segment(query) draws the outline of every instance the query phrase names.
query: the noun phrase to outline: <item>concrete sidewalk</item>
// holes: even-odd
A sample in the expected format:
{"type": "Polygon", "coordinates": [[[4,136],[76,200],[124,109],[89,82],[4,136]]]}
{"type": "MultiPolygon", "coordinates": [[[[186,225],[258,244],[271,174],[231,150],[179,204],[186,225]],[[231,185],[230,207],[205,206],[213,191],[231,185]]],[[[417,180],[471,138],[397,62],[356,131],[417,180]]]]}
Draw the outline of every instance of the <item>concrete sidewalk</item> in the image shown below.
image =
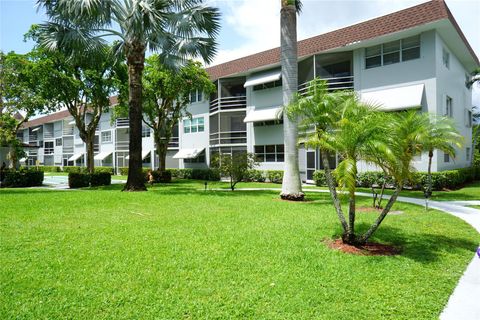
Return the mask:
{"type": "MultiPolygon", "coordinates": [[[[474,256],[458,283],[447,304],[440,316],[440,320],[480,320],[480,258],[473,252],[474,256]]],[[[429,208],[439,210],[455,216],[465,221],[474,227],[480,234],[480,210],[472,208],[466,207],[466,205],[480,205],[480,201],[429,201],[429,208]]],[[[396,201],[424,206],[426,200],[399,196],[396,201]]],[[[260,190],[282,191],[278,188],[239,188],[238,190],[253,191],[260,190]]],[[[328,190],[317,190],[305,189],[304,192],[328,193],[328,190]]],[[[371,197],[371,194],[367,193],[357,192],[357,196],[371,197]]],[[[389,195],[384,197],[388,199],[389,195]]]]}

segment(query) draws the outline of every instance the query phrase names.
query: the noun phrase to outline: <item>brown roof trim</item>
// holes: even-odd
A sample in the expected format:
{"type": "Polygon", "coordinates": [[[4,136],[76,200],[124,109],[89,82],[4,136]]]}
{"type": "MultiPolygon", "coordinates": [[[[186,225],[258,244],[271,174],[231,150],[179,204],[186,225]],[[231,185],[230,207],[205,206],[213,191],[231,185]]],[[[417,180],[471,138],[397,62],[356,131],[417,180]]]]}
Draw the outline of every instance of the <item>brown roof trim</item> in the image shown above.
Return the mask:
{"type": "MultiPolygon", "coordinates": [[[[366,40],[405,30],[436,21],[446,19],[450,20],[456,29],[469,50],[474,59],[478,64],[478,59],[461,31],[447,6],[443,0],[434,0],[386,15],[340,29],[303,40],[298,42],[298,57],[313,55],[325,51],[345,46],[354,42],[366,40]]],[[[280,59],[280,48],[275,48],[211,67],[206,69],[212,80],[218,79],[227,76],[248,71],[248,70],[279,63],[280,59]]]]}
{"type": "Polygon", "coordinates": [[[44,117],[37,118],[24,123],[21,128],[28,128],[37,126],[42,124],[61,120],[67,118],[71,116],[68,110],[63,110],[58,112],[44,116],[44,117]]]}

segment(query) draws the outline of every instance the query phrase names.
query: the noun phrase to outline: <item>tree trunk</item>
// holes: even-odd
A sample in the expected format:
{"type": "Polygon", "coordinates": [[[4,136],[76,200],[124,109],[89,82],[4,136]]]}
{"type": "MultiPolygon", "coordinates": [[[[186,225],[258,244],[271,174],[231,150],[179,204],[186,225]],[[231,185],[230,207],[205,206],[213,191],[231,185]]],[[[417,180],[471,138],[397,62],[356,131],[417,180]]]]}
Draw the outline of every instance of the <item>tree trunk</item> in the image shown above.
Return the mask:
{"type": "Polygon", "coordinates": [[[336,187],[331,170],[329,166],[328,157],[328,152],[321,150],[321,156],[324,167],[326,179],[335,209],[342,226],[343,232],[342,239],[347,235],[349,228],[341,207],[340,201],[336,189],[336,187]]]}
{"type": "Polygon", "coordinates": [[[129,123],[130,127],[129,142],[129,166],[127,182],[123,190],[126,191],[147,191],[144,182],[144,177],[142,171],[142,77],[144,66],[145,53],[144,47],[138,44],[132,44],[129,52],[127,56],[127,61],[129,80],[129,123]]]}
{"type": "Polygon", "coordinates": [[[94,171],[94,134],[88,134],[86,137],[86,142],[85,140],[86,145],[86,149],[87,153],[86,160],[87,169],[89,173],[93,173],[94,171]]]}
{"type": "Polygon", "coordinates": [[[168,142],[164,140],[159,137],[160,134],[157,134],[155,130],[154,132],[155,138],[156,151],[159,158],[159,168],[158,168],[160,172],[165,172],[166,170],[166,159],[168,147],[168,142]]]}
{"type": "MultiPolygon", "coordinates": [[[[282,1],[281,18],[281,60],[282,72],[283,104],[285,108],[289,105],[298,88],[297,44],[297,25],[296,9],[295,5],[285,5],[282,1]]],[[[302,191],[298,160],[298,150],[297,146],[298,138],[298,134],[297,121],[289,119],[285,114],[283,127],[284,133],[285,162],[281,196],[282,199],[302,201],[305,195],[302,191]]]]}
{"type": "Polygon", "coordinates": [[[430,198],[432,191],[432,177],[431,170],[433,154],[433,150],[429,150],[429,155],[428,153],[429,159],[428,163],[427,176],[427,189],[426,191],[427,199],[430,198]]]}
{"type": "Polygon", "coordinates": [[[394,203],[395,203],[398,196],[402,189],[403,183],[398,183],[396,187],[395,191],[391,197],[390,198],[387,204],[380,215],[377,219],[363,236],[356,240],[357,245],[358,244],[365,244],[368,240],[378,228],[390,210],[394,203]]]}

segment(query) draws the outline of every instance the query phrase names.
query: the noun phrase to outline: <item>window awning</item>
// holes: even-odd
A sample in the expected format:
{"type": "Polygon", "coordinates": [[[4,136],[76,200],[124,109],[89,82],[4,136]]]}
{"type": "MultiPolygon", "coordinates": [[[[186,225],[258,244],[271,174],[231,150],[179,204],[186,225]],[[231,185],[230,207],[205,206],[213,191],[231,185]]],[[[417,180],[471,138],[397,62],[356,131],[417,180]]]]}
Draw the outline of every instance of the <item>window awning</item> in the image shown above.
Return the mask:
{"type": "Polygon", "coordinates": [[[395,111],[413,108],[420,108],[421,106],[422,98],[424,90],[424,84],[419,84],[417,85],[407,86],[396,88],[367,92],[361,94],[361,101],[368,103],[379,104],[382,111],[395,111]]]}
{"type": "Polygon", "coordinates": [[[94,156],[94,160],[99,160],[103,161],[105,159],[111,154],[112,154],[112,151],[103,151],[105,152],[100,152],[100,153],[94,156]]]}
{"type": "Polygon", "coordinates": [[[278,120],[282,119],[283,108],[281,107],[273,107],[275,108],[270,108],[255,110],[251,110],[247,115],[244,120],[245,123],[252,122],[258,122],[271,121],[278,120]]]}
{"type": "Polygon", "coordinates": [[[41,129],[41,126],[35,128],[31,131],[34,132],[35,132],[41,129]]]}
{"type": "Polygon", "coordinates": [[[82,157],[84,153],[79,153],[75,154],[69,158],[68,157],[68,161],[75,161],[82,157]]]}
{"type": "Polygon", "coordinates": [[[24,157],[20,159],[19,160],[20,163],[25,163],[27,160],[28,159],[24,157]]]}
{"type": "Polygon", "coordinates": [[[192,149],[182,149],[177,152],[173,157],[175,159],[193,159],[199,156],[202,151],[203,153],[204,148],[196,148],[192,149]]]}
{"type": "Polygon", "coordinates": [[[68,125],[74,125],[75,124],[75,120],[71,120],[73,121],[68,122],[68,125]]]}
{"type": "Polygon", "coordinates": [[[256,75],[251,77],[245,82],[244,87],[248,87],[280,80],[281,76],[281,71],[276,71],[274,72],[265,73],[258,75],[256,75]]]}
{"type": "MultiPolygon", "coordinates": [[[[142,152],[142,160],[143,160],[148,156],[151,151],[149,150],[145,151],[144,149],[142,152]]],[[[128,154],[125,158],[126,160],[130,160],[128,159],[130,158],[128,154]]]]}

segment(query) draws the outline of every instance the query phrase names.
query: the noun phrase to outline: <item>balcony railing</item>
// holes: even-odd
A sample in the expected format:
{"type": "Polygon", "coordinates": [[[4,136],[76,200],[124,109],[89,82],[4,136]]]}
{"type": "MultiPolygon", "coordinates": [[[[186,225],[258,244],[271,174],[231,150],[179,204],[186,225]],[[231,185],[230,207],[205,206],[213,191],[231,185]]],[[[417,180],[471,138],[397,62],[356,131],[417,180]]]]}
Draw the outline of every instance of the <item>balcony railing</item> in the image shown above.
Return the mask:
{"type": "Polygon", "coordinates": [[[224,97],[217,99],[214,100],[210,102],[210,113],[213,113],[218,111],[233,110],[242,110],[246,109],[246,104],[247,101],[246,96],[236,96],[232,97],[224,97]]]}
{"type": "Polygon", "coordinates": [[[65,146],[64,144],[63,149],[63,154],[73,154],[74,152],[74,147],[72,146],[65,146]]]}
{"type": "Polygon", "coordinates": [[[33,134],[29,135],[29,141],[30,143],[38,141],[38,136],[37,134],[31,135],[33,134]]]}
{"type": "Polygon", "coordinates": [[[129,119],[127,118],[120,118],[116,119],[116,127],[129,127],[129,119]]]}
{"type": "Polygon", "coordinates": [[[115,144],[115,149],[118,151],[128,151],[129,149],[129,141],[117,141],[115,144]]]}
{"type": "Polygon", "coordinates": [[[168,148],[171,149],[178,149],[179,147],[179,137],[171,137],[171,138],[168,144],[168,148]]]}
{"type": "Polygon", "coordinates": [[[74,135],[74,125],[72,125],[64,124],[63,131],[63,135],[74,135]]]}
{"type": "MultiPolygon", "coordinates": [[[[327,82],[328,89],[329,91],[344,90],[353,90],[354,86],[354,77],[352,76],[347,76],[343,77],[323,78],[321,79],[324,80],[327,82]]],[[[306,82],[304,83],[299,85],[298,90],[298,94],[302,95],[306,94],[309,87],[310,82],[306,82]]]]}
{"type": "Polygon", "coordinates": [[[54,148],[44,148],[44,155],[50,155],[54,154],[54,148]]]}
{"type": "Polygon", "coordinates": [[[211,146],[231,144],[243,144],[247,143],[247,132],[245,131],[225,131],[223,132],[219,132],[211,133],[210,136],[210,144],[211,146]]]}

